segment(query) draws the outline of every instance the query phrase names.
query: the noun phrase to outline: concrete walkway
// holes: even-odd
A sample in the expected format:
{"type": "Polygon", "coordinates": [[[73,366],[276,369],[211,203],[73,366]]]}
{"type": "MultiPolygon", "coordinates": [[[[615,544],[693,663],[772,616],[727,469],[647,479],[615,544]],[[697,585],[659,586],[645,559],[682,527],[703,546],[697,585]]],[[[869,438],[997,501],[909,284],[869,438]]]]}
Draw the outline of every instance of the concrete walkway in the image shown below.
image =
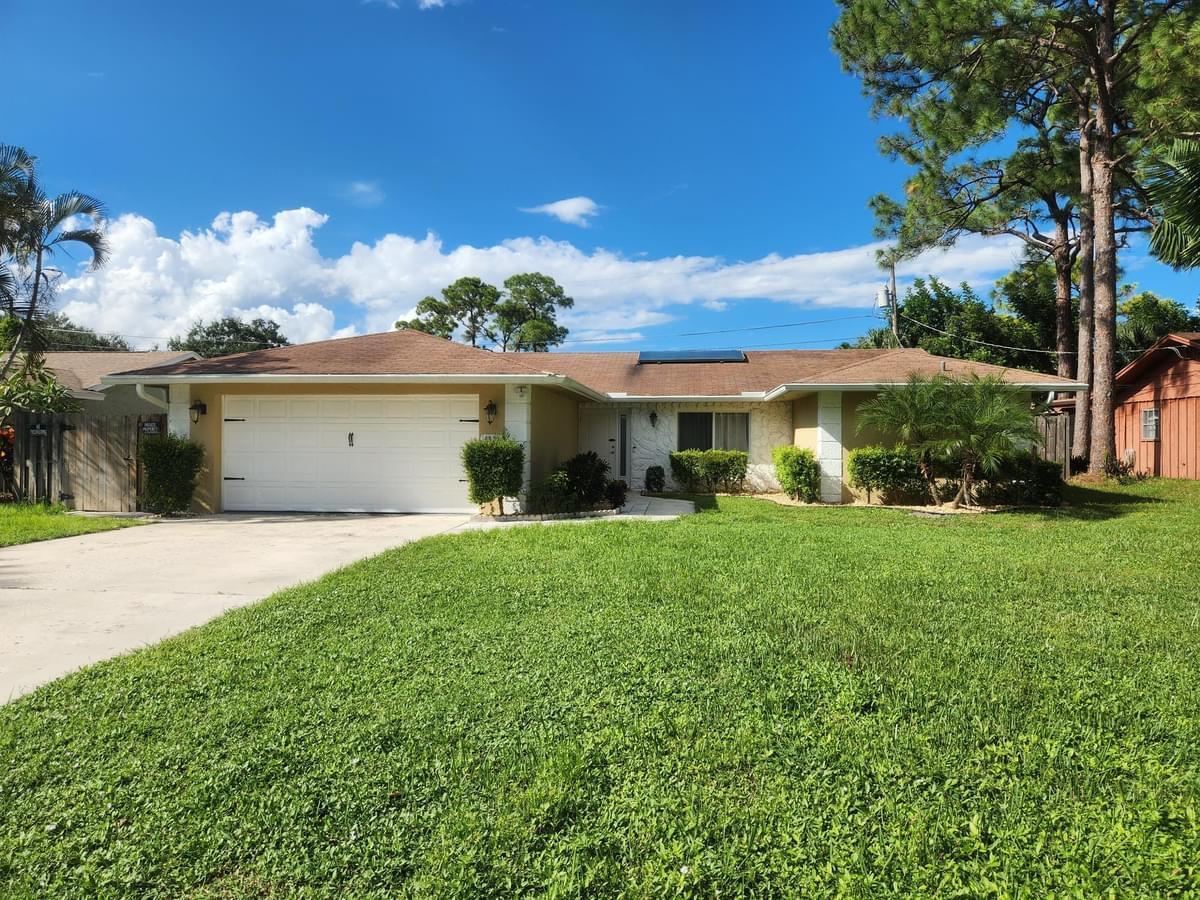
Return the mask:
{"type": "Polygon", "coordinates": [[[230,515],[163,521],[148,525],[0,549],[0,704],[84,665],[151,644],[283,588],[316,578],[331,570],[413,540],[459,528],[471,519],[465,515],[370,516],[366,515],[230,515]]]}
{"type": "Polygon", "coordinates": [[[460,530],[487,530],[534,525],[579,524],[595,522],[608,522],[632,519],[637,520],[662,521],[675,519],[695,512],[694,502],[688,501],[639,495],[631,495],[618,514],[575,518],[536,520],[518,520],[500,521],[490,518],[477,517],[462,526],[460,530]]]}

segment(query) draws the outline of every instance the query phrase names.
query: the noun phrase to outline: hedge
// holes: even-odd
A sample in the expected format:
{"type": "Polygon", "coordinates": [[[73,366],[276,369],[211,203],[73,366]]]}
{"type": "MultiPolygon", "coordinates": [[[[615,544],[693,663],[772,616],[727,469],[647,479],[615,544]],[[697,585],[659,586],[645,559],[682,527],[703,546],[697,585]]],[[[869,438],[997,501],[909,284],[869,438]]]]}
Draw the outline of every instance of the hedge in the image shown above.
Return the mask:
{"type": "Polygon", "coordinates": [[[669,457],[673,478],[688,490],[707,492],[713,492],[719,489],[729,492],[737,491],[746,477],[748,462],[748,454],[741,451],[711,449],[707,450],[687,450],[672,452],[669,457]]]}
{"type": "Polygon", "coordinates": [[[506,435],[498,438],[476,439],[468,442],[463,446],[461,457],[468,480],[470,498],[474,503],[482,504],[498,501],[503,515],[503,497],[519,495],[523,485],[524,450],[523,445],[506,435]]]}
{"type": "Polygon", "coordinates": [[[1062,463],[1043,459],[1031,454],[1020,454],[1004,461],[996,473],[982,476],[976,499],[986,505],[1041,506],[1061,506],[1063,499],[1062,463]]]}
{"type": "Polygon", "coordinates": [[[664,491],[665,487],[665,472],[662,466],[655,465],[647,468],[645,475],[645,488],[648,493],[660,493],[664,491]]]}
{"type": "Polygon", "coordinates": [[[923,493],[926,489],[920,473],[916,453],[908,448],[900,446],[891,449],[880,446],[869,446],[852,450],[848,457],[848,468],[850,485],[865,490],[869,502],[873,491],[892,499],[900,499],[923,493]]]}
{"type": "Polygon", "coordinates": [[[204,449],[199,443],[170,433],[145,438],[138,449],[144,480],[142,504],[146,510],[162,514],[182,513],[190,510],[197,477],[203,463],[204,449]]]}
{"type": "Polygon", "coordinates": [[[777,479],[783,491],[791,498],[808,502],[815,502],[819,499],[820,477],[820,468],[815,456],[811,450],[790,445],[775,447],[772,455],[777,479]]]}

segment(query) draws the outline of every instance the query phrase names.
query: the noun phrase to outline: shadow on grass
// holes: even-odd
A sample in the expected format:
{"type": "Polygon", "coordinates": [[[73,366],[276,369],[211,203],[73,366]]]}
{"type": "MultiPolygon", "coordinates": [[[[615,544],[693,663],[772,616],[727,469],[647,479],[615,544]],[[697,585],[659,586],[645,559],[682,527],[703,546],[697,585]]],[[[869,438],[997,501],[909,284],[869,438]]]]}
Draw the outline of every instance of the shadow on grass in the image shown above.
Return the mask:
{"type": "Polygon", "coordinates": [[[665,493],[656,495],[668,499],[674,499],[690,501],[693,503],[697,512],[714,511],[719,509],[718,496],[710,494],[674,493],[665,493]]]}
{"type": "Polygon", "coordinates": [[[1057,508],[1030,507],[1013,509],[1012,513],[1038,516],[1049,519],[1068,519],[1099,521],[1117,518],[1134,512],[1148,504],[1160,504],[1166,501],[1156,497],[1142,495],[1090,485],[1070,484],[1064,490],[1062,506],[1057,508]]]}

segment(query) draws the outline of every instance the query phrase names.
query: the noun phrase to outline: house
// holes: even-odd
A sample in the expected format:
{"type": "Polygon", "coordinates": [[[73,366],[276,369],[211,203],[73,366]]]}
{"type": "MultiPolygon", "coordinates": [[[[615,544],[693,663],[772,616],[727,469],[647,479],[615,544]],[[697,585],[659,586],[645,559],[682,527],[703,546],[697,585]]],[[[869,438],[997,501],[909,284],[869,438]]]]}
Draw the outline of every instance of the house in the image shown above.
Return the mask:
{"type": "MultiPolygon", "coordinates": [[[[1167,334],[1118,372],[1114,380],[1115,447],[1117,459],[1131,462],[1136,472],[1171,478],[1200,479],[1200,332],[1167,334]]],[[[1056,408],[1073,415],[1074,399],[1054,401],[1056,408]]]]}
{"type": "Polygon", "coordinates": [[[555,465],[580,451],[593,450],[609,461],[612,474],[641,490],[648,466],[664,466],[669,478],[668,453],[679,448],[731,447],[749,452],[749,488],[776,490],[770,452],[781,443],[812,447],[821,464],[823,500],[837,503],[847,499],[846,451],[880,436],[857,432],[857,407],[882,385],[904,380],[910,373],[995,374],[1030,392],[1071,391],[1082,386],[1063,378],[932,356],[921,350],[803,350],[664,353],[499,353],[473,348],[413,331],[396,331],[144,368],[104,377],[105,383],[169,392],[168,425],[173,432],[197,439],[208,451],[195,502],[201,511],[262,510],[420,512],[471,510],[459,456],[463,443],[480,435],[508,433],[526,445],[526,482],[543,478],[555,465]]]}
{"type": "Polygon", "coordinates": [[[18,414],[15,418],[13,481],[22,496],[30,500],[47,499],[81,510],[110,511],[132,511],[137,508],[138,484],[137,447],[143,435],[166,429],[166,393],[150,391],[135,384],[113,385],[103,383],[104,376],[131,368],[148,369],[197,359],[196,353],[173,351],[77,351],[44,353],[46,366],[80,404],[80,412],[63,415],[18,414]]]}

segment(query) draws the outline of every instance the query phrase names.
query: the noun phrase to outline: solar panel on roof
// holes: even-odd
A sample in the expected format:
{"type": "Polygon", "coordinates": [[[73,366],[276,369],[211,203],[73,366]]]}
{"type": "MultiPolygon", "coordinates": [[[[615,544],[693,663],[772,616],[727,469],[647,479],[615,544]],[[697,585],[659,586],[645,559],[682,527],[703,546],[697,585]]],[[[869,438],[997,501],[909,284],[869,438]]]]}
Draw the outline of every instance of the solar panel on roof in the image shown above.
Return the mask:
{"type": "Polygon", "coordinates": [[[742,362],[746,361],[745,353],[740,350],[681,350],[677,351],[640,351],[638,360],[638,364],[699,363],[719,363],[742,362]]]}

